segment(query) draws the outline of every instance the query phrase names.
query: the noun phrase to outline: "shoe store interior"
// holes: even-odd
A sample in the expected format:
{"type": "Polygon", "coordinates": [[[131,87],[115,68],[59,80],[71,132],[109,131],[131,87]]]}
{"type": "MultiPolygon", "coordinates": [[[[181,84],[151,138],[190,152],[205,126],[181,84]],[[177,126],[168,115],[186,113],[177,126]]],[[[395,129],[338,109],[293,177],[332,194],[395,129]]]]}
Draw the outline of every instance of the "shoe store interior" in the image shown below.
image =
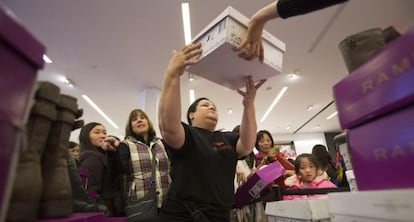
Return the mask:
{"type": "Polygon", "coordinates": [[[209,0],[0,0],[0,114],[0,221],[102,222],[276,222],[311,221],[328,222],[410,222],[414,221],[414,179],[412,169],[414,152],[414,0],[209,0]]]}

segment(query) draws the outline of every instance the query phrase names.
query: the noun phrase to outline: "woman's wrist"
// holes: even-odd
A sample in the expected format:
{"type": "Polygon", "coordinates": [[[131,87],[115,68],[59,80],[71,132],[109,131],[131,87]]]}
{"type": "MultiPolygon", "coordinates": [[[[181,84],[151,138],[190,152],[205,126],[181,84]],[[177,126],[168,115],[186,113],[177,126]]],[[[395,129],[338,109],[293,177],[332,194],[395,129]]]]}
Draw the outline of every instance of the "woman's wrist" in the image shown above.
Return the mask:
{"type": "Polygon", "coordinates": [[[274,2],[268,5],[261,9],[252,16],[251,21],[253,23],[255,23],[263,25],[268,21],[275,18],[278,18],[279,16],[277,9],[277,1],[274,2]]]}

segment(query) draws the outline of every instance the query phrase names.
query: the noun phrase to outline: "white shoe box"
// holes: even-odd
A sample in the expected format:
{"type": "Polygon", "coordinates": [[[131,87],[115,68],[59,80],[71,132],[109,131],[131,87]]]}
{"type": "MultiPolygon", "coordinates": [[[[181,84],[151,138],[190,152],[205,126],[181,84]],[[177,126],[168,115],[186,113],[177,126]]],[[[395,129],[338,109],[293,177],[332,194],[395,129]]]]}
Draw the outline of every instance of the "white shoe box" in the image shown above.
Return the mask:
{"type": "Polygon", "coordinates": [[[350,191],[358,191],[358,189],[357,182],[355,177],[354,172],[353,170],[347,170],[346,172],[345,170],[345,174],[350,188],[350,191]]]}
{"type": "Polygon", "coordinates": [[[249,19],[232,7],[228,7],[215,19],[193,39],[193,43],[201,43],[203,52],[198,63],[189,67],[187,71],[195,75],[197,75],[231,89],[241,88],[245,86],[245,77],[251,74],[254,81],[270,78],[281,72],[284,52],[286,47],[284,43],[264,30],[262,38],[264,53],[264,64],[260,63],[258,59],[252,61],[248,61],[238,57],[238,52],[233,51],[233,47],[240,45],[242,40],[246,35],[249,19]]]}
{"type": "Polygon", "coordinates": [[[402,189],[400,190],[383,190],[351,192],[329,193],[328,196],[328,200],[329,210],[331,214],[331,221],[340,222],[347,222],[351,221],[356,222],[387,221],[403,222],[414,221],[414,189],[402,189]]]}
{"type": "Polygon", "coordinates": [[[296,200],[290,200],[271,202],[266,203],[266,208],[265,212],[268,217],[268,222],[277,221],[285,221],[283,222],[292,221],[330,221],[330,217],[328,205],[328,202],[326,198],[322,198],[318,199],[296,200]]]}
{"type": "Polygon", "coordinates": [[[348,146],[348,143],[344,143],[339,145],[339,151],[344,161],[346,170],[351,170],[353,169],[352,165],[351,156],[348,146]]]}

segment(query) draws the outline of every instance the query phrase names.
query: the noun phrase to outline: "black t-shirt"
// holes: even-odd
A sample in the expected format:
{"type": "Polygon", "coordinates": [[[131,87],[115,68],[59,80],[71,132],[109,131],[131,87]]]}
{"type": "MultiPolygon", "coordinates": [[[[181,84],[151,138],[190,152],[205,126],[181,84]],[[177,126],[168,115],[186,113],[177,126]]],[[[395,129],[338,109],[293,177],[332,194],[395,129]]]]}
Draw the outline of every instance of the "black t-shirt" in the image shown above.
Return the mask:
{"type": "Polygon", "coordinates": [[[236,151],[236,144],[240,134],[229,132],[222,132],[218,131],[212,132],[201,128],[193,127],[183,123],[185,134],[185,142],[183,146],[180,150],[173,149],[166,144],[166,148],[169,153],[172,167],[171,174],[172,181],[169,193],[171,198],[175,199],[178,198],[183,201],[188,201],[200,206],[210,206],[215,208],[230,209],[234,201],[234,182],[235,170],[238,158],[236,151]]]}

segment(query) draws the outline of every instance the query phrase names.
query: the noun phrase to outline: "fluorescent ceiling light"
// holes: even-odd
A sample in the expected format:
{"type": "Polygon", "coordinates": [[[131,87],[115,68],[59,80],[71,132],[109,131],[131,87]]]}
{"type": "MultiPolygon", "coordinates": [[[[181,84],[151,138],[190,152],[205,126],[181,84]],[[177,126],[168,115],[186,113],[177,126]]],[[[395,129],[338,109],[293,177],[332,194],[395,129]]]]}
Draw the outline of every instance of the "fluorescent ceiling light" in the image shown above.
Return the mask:
{"type": "Polygon", "coordinates": [[[64,82],[65,84],[71,87],[74,87],[75,85],[74,81],[72,79],[65,77],[64,82]]]}
{"type": "Polygon", "coordinates": [[[190,104],[192,104],[195,100],[195,90],[194,89],[190,89],[189,92],[190,104]]]}
{"type": "Polygon", "coordinates": [[[325,119],[328,120],[332,118],[336,115],[337,115],[338,112],[336,111],[330,115],[325,119]]]}
{"type": "Polygon", "coordinates": [[[84,95],[81,96],[85,99],[86,103],[87,102],[107,121],[116,129],[120,129],[119,128],[105,113],[91,100],[88,96],[84,95]]]}
{"type": "Polygon", "coordinates": [[[47,55],[43,54],[43,58],[44,62],[45,62],[49,64],[53,62],[47,55]]]}
{"type": "Polygon", "coordinates": [[[183,25],[184,29],[185,45],[187,45],[191,43],[191,33],[190,16],[189,3],[187,2],[185,2],[181,4],[182,13],[183,25]]]}
{"type": "Polygon", "coordinates": [[[272,103],[267,110],[261,119],[260,122],[264,122],[264,121],[270,113],[274,107],[279,101],[285,93],[287,91],[288,87],[284,86],[286,87],[283,87],[272,103]]]}

